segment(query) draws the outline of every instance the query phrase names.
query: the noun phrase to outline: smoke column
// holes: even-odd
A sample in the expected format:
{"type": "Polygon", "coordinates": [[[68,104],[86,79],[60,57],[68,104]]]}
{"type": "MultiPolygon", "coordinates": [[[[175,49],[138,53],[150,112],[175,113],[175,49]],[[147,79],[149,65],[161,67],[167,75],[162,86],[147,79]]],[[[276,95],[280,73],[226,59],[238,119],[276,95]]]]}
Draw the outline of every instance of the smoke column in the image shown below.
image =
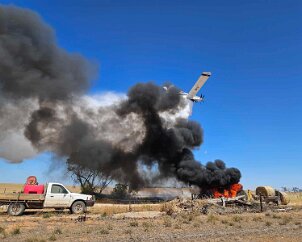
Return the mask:
{"type": "Polygon", "coordinates": [[[126,183],[133,189],[148,185],[158,179],[176,178],[180,181],[201,187],[224,186],[239,182],[241,175],[239,170],[235,168],[227,168],[222,160],[217,160],[203,165],[195,160],[192,150],[203,143],[203,131],[199,124],[188,119],[189,114],[188,101],[179,95],[179,89],[174,86],[170,86],[167,91],[152,83],[139,83],[129,89],[127,95],[108,93],[97,96],[85,96],[90,81],[95,75],[95,67],[80,55],[68,53],[57,45],[54,32],[51,27],[44,23],[38,15],[30,10],[0,5],[0,116],[1,146],[9,147],[9,142],[14,142],[15,152],[9,152],[4,148],[0,149],[0,156],[14,162],[19,162],[23,159],[39,152],[50,151],[71,163],[98,170],[113,177],[116,181],[126,183]],[[148,167],[158,166],[158,176],[151,178],[140,173],[140,165],[148,167]],[[14,134],[16,138],[12,140],[7,139],[7,132],[14,134]],[[12,153],[18,153],[16,157],[12,153]]]}
{"type": "Polygon", "coordinates": [[[38,15],[32,11],[12,6],[8,6],[0,5],[0,115],[1,119],[0,126],[0,137],[1,141],[0,155],[15,162],[19,162],[24,158],[29,157],[35,153],[30,144],[24,137],[23,133],[24,127],[32,112],[45,102],[51,102],[54,107],[57,101],[68,101],[75,95],[83,94],[89,85],[89,81],[93,75],[92,68],[86,60],[79,55],[75,54],[70,54],[57,46],[54,33],[51,27],[44,23],[38,15]],[[11,147],[15,147],[15,151],[8,151],[11,147]],[[7,137],[11,140],[2,141],[7,137]]]}

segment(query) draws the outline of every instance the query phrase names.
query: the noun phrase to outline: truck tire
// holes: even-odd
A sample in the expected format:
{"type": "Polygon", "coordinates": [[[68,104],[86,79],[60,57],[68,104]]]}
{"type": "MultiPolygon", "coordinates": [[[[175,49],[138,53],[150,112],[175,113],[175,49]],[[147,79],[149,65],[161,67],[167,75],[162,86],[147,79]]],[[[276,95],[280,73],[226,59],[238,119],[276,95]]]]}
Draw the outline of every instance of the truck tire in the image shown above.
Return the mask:
{"type": "Polygon", "coordinates": [[[9,215],[16,216],[21,216],[25,210],[25,205],[22,203],[12,203],[8,206],[8,210],[7,211],[9,215]]]}
{"type": "Polygon", "coordinates": [[[76,201],[72,204],[71,208],[71,212],[74,214],[80,214],[86,212],[86,204],[82,201],[76,201]]]}

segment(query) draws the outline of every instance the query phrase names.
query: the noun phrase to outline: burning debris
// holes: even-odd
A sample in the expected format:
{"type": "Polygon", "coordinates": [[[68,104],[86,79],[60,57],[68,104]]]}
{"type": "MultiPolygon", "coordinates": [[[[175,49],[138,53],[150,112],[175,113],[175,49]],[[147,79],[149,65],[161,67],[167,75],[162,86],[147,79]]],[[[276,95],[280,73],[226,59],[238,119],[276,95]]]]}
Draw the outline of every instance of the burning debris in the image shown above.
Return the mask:
{"type": "Polygon", "coordinates": [[[188,120],[189,112],[183,112],[189,108],[188,100],[181,97],[177,88],[172,85],[166,92],[163,88],[152,83],[139,83],[129,89],[126,97],[122,95],[114,95],[109,104],[103,105],[97,98],[85,96],[90,82],[95,75],[94,66],[81,56],[77,54],[70,54],[57,45],[53,29],[42,21],[40,17],[32,11],[11,6],[2,6],[0,8],[0,81],[1,107],[0,140],[5,139],[5,135],[9,132],[18,135],[20,143],[14,139],[14,147],[29,147],[25,137],[31,144],[29,152],[17,151],[13,153],[28,154],[23,157],[7,153],[6,148],[0,149],[0,156],[13,162],[19,162],[36,152],[50,151],[60,158],[67,159],[69,163],[101,171],[109,175],[115,180],[129,185],[132,190],[151,184],[155,181],[172,177],[186,184],[196,185],[202,189],[209,189],[215,187],[228,187],[239,182],[241,175],[239,170],[235,168],[227,168],[222,160],[217,160],[203,165],[195,159],[192,150],[200,146],[203,141],[203,132],[201,126],[196,122],[188,120]],[[140,173],[140,166],[144,166],[146,171],[151,171],[153,167],[158,167],[158,173],[151,178],[140,173]],[[27,144],[22,146],[22,142],[27,144]]]}
{"type": "Polygon", "coordinates": [[[254,212],[274,211],[279,212],[291,210],[292,208],[287,206],[290,201],[288,195],[273,188],[268,186],[257,187],[256,192],[242,190],[242,184],[235,184],[230,187],[231,190],[224,189],[223,193],[220,193],[216,188],[212,188],[212,196],[202,197],[204,199],[196,199],[178,198],[164,204],[163,210],[165,211],[167,215],[175,216],[182,213],[190,213],[213,214],[229,214],[249,212],[254,212]]]}

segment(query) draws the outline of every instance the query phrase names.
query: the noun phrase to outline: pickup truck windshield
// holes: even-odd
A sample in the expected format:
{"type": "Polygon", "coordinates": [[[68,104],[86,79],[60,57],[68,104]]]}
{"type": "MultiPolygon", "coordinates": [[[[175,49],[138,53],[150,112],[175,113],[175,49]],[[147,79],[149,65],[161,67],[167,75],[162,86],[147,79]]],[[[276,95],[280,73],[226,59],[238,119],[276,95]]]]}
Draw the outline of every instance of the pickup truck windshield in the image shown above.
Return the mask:
{"type": "Polygon", "coordinates": [[[67,194],[68,192],[64,187],[60,185],[54,185],[56,184],[52,185],[51,189],[51,193],[62,194],[67,194]]]}

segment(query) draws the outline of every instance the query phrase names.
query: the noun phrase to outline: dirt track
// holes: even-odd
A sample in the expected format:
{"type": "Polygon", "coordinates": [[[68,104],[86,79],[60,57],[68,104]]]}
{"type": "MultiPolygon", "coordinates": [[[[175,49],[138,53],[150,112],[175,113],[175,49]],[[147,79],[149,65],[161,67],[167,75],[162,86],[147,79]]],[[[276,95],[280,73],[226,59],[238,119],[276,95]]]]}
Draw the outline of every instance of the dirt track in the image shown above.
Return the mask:
{"type": "Polygon", "coordinates": [[[247,213],[236,215],[211,215],[189,214],[185,213],[179,214],[175,217],[168,216],[158,211],[148,212],[130,212],[116,216],[105,216],[105,214],[87,213],[88,219],[86,222],[76,222],[78,216],[72,215],[67,212],[60,213],[52,212],[30,212],[21,217],[10,217],[3,213],[0,214],[0,237],[2,241],[74,241],[185,241],[228,241],[232,240],[237,241],[301,241],[302,235],[302,208],[296,208],[292,211],[275,213],[270,212],[264,213],[247,213]]]}

